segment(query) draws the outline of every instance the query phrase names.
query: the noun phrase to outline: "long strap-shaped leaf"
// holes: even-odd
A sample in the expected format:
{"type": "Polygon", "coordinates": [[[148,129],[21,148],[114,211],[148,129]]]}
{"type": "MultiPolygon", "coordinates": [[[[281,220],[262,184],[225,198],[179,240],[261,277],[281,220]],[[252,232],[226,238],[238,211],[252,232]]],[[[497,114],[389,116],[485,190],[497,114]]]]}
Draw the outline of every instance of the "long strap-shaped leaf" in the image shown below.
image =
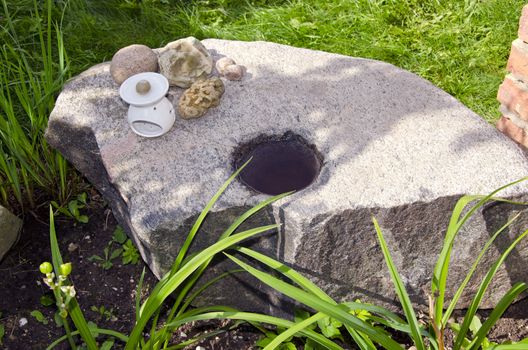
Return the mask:
{"type": "Polygon", "coordinates": [[[411,335],[417,350],[425,350],[425,346],[421,335],[421,331],[411,302],[407,292],[395,266],[392,259],[391,255],[378,223],[374,217],[372,218],[384,258],[388,268],[399,299],[407,319],[407,321],[411,329],[411,335]]]}
{"type": "Polygon", "coordinates": [[[250,159],[245,163],[235,172],[224,183],[207,204],[200,214],[187,236],[185,241],[180,249],[179,253],[175,260],[175,261],[171,270],[171,274],[174,274],[179,268],[192,242],[202,223],[212,207],[223,193],[229,185],[238,175],[243,169],[251,160],[250,159]]]}
{"type": "MultiPolygon", "coordinates": [[[[195,315],[179,319],[171,324],[167,325],[169,327],[174,328],[187,323],[200,320],[221,319],[229,319],[265,323],[281,327],[288,328],[296,325],[293,322],[276,317],[256,313],[240,312],[233,312],[229,311],[225,312],[213,312],[195,315]]],[[[306,329],[304,329],[299,332],[305,336],[315,341],[328,349],[335,350],[342,350],[342,347],[341,347],[325,337],[313,331],[306,329]]]]}
{"type": "Polygon", "coordinates": [[[291,268],[276,260],[261,253],[255,251],[251,249],[244,247],[240,247],[238,246],[233,248],[233,249],[246,255],[272,268],[281,273],[293,281],[305,290],[320,298],[329,302],[334,302],[334,300],[314,283],[291,268]]]}
{"type": "Polygon", "coordinates": [[[488,348],[485,350],[524,350],[528,349],[527,344],[521,344],[517,343],[519,344],[511,344],[495,345],[488,348]]]}
{"type": "Polygon", "coordinates": [[[435,302],[435,306],[434,321],[438,327],[441,325],[444,306],[447,279],[449,268],[450,257],[454,240],[460,229],[471,216],[481,207],[487,202],[491,200],[496,200],[511,203],[518,203],[515,202],[492,197],[497,193],[509,187],[528,179],[528,177],[526,177],[501,187],[486,196],[476,195],[478,196],[464,196],[459,199],[454,208],[446,233],[443,246],[434,269],[432,284],[432,295],[437,295],[435,302]],[[481,200],[475,205],[460,219],[464,209],[469,203],[478,199],[481,200]]]}
{"type": "MultiPolygon", "coordinates": [[[[209,259],[189,278],[181,290],[179,291],[175,301],[167,319],[167,322],[171,322],[175,314],[178,315],[185,311],[188,305],[192,300],[192,298],[187,298],[188,293],[196,283],[210,263],[212,259],[209,259]],[[187,297],[186,301],[182,306],[181,303],[187,297]]],[[[268,198],[248,210],[236,219],[219,238],[218,241],[229,236],[238,229],[243,222],[256,213],[272,203],[292,193],[293,192],[289,192],[268,198]]],[[[183,263],[191,259],[194,255],[191,254],[184,259],[183,263]]],[[[164,333],[163,334],[168,340],[170,336],[164,333]]],[[[226,183],[231,182],[228,179],[226,183]]]]}
{"type": "Polygon", "coordinates": [[[307,306],[324,313],[359,331],[366,334],[373,340],[389,350],[402,350],[399,344],[367,323],[352,315],[343,309],[299,288],[295,287],[268,274],[258,270],[252,267],[238,259],[228,254],[224,253],[233,261],[248,272],[269,286],[307,306]]]}
{"type": "Polygon", "coordinates": [[[464,320],[455,340],[455,344],[452,348],[456,350],[461,349],[465,335],[467,334],[471,321],[476,313],[484,295],[493,278],[508,255],[522,239],[528,235],[528,230],[526,230],[512,242],[495,263],[491,267],[481,283],[464,317],[464,320]]]}
{"type": "MultiPolygon", "coordinates": [[[[229,236],[238,229],[241,224],[250,217],[270,204],[292,193],[292,192],[286,193],[271,197],[261,202],[248,210],[236,219],[227,230],[222,233],[218,240],[221,240],[229,236]]],[[[169,316],[168,321],[169,323],[171,321],[174,314],[182,301],[187,295],[189,291],[201,276],[212,260],[212,258],[204,263],[189,280],[179,293],[169,316]]],[[[186,309],[186,305],[183,305],[181,309],[177,312],[180,313],[186,309]]],[[[192,299],[187,298],[187,305],[192,299]]]]}
{"type": "Polygon", "coordinates": [[[507,228],[520,216],[521,211],[510,220],[498,230],[494,234],[486,243],[480,252],[477,258],[470,269],[465,278],[457,290],[443,316],[442,321],[442,325],[444,329],[455,308],[457,303],[469,281],[478,267],[480,262],[497,237],[507,228]]]}
{"type": "MultiPolygon", "coordinates": [[[[199,215],[181,247],[170,271],[161,278],[152,291],[151,294],[157,294],[163,286],[176,272],[180,267],[182,263],[190,260],[185,259],[189,248],[195,236],[203,222],[213,206],[221,195],[227,188],[229,185],[243,169],[251,160],[251,157],[247,162],[242,165],[239,169],[226,180],[220,188],[209,201],[199,215]]],[[[178,296],[175,305],[182,301],[178,296]]],[[[176,308],[172,307],[174,311],[171,310],[171,318],[174,313],[176,308]]],[[[143,311],[143,305],[139,312],[140,316],[143,311]]]]}
{"type": "MultiPolygon", "coordinates": [[[[249,256],[262,263],[280,272],[285,276],[289,278],[304,289],[325,300],[335,302],[332,298],[311,281],[293,269],[282,263],[270,257],[246,247],[237,246],[232,249],[249,256]]],[[[364,310],[376,313],[384,317],[397,323],[403,323],[404,321],[396,314],[385,308],[366,303],[346,302],[342,304],[346,306],[351,310],[364,310]]]]}
{"type": "MultiPolygon", "coordinates": [[[[316,285],[312,282],[291,268],[276,260],[253,250],[243,247],[235,247],[234,249],[274,269],[289,278],[302,288],[307,291],[332,304],[337,305],[335,301],[316,285]]],[[[403,321],[395,314],[384,308],[368,304],[354,303],[350,302],[344,304],[352,310],[366,310],[377,313],[385,317],[395,323],[401,324],[403,321]]],[[[371,350],[375,348],[366,335],[363,335],[348,326],[347,329],[353,339],[362,350],[371,350]]],[[[283,337],[282,334],[274,339],[286,339],[293,335],[290,330],[286,330],[283,337]]]]}
{"type": "MultiPolygon", "coordinates": [[[[521,293],[525,291],[528,287],[526,283],[521,282],[514,285],[501,299],[482,326],[480,328],[475,336],[475,338],[467,348],[470,350],[478,350],[491,328],[495,325],[497,321],[503,314],[506,310],[515,300],[521,293]]],[[[528,343],[526,347],[528,350],[528,343]]]]}
{"type": "MultiPolygon", "coordinates": [[[[97,328],[93,329],[98,333],[108,335],[116,338],[124,342],[128,340],[127,336],[119,332],[107,329],[97,328]]],[[[51,350],[53,349],[61,343],[67,340],[68,335],[65,335],[61,337],[52,342],[46,349],[47,350],[51,350]]],[[[80,334],[78,330],[76,331],[71,332],[71,335],[78,335],[80,334]]]]}
{"type": "Polygon", "coordinates": [[[270,225],[256,228],[242,232],[226,238],[203,250],[182,267],[162,285],[160,289],[150,295],[148,299],[144,302],[141,315],[131,333],[125,348],[127,350],[133,350],[138,343],[144,328],[150,318],[156,311],[167,297],[177,288],[195,271],[206,261],[219,252],[241,241],[257,234],[277,228],[280,225],[270,225]]]}
{"type": "MultiPolygon", "coordinates": [[[[77,329],[81,335],[89,350],[98,350],[97,345],[94,338],[91,333],[83,314],[75,298],[72,298],[68,306],[69,313],[77,329]]],[[[52,208],[50,205],[50,242],[52,254],[52,260],[56,276],[60,276],[60,266],[63,262],[57,240],[54,222],[54,217],[52,208]]]]}
{"type": "MultiPolygon", "coordinates": [[[[321,312],[319,312],[306,319],[298,322],[275,337],[263,350],[272,350],[278,347],[278,346],[289,338],[295,335],[306,328],[320,320],[328,316],[321,312]]],[[[360,333],[353,329],[350,329],[350,333],[357,345],[363,350],[376,350],[375,346],[366,335],[364,338],[360,333]]]]}

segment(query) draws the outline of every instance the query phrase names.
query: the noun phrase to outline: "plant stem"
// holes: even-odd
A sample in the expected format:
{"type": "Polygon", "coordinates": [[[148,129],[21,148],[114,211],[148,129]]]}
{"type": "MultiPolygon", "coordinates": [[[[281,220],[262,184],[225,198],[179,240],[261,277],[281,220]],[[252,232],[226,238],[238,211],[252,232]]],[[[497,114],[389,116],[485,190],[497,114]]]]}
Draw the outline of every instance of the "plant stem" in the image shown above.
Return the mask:
{"type": "Polygon", "coordinates": [[[63,318],[63,325],[66,332],[71,349],[75,350],[77,347],[71,333],[72,333],[71,330],[68,319],[67,318],[63,318]]]}
{"type": "Polygon", "coordinates": [[[438,343],[438,350],[444,350],[444,327],[442,323],[440,323],[440,327],[435,321],[435,317],[434,319],[435,311],[435,301],[433,297],[429,294],[428,293],[429,305],[429,316],[431,324],[435,333],[436,339],[438,343]]]}

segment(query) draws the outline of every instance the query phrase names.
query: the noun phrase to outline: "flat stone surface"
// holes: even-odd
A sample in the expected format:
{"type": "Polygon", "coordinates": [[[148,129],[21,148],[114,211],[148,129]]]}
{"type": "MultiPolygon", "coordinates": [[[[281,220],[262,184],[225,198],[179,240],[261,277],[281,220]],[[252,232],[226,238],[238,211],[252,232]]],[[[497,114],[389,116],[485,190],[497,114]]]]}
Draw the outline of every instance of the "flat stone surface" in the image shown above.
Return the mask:
{"type": "MultiPolygon", "coordinates": [[[[185,236],[186,222],[197,215],[220,186],[232,173],[233,155],[237,146],[263,134],[276,135],[292,132],[301,136],[316,147],[324,159],[320,174],[312,185],[274,205],[271,220],[279,220],[284,223],[277,241],[263,239],[258,246],[297,268],[338,298],[358,298],[390,304],[394,301],[393,287],[376,241],[371,214],[379,219],[399,269],[416,302],[423,303],[426,298],[421,288],[429,285],[433,266],[442,244],[451,209],[461,194],[486,194],[494,189],[528,174],[528,162],[519,147],[454,98],[420,77],[386,63],[263,42],[240,42],[208,39],[203,42],[216,60],[226,55],[247,68],[242,81],[224,81],[226,90],[219,106],[211,110],[202,118],[188,121],[178,118],[172,130],[161,138],[147,139],[135,135],[126,123],[127,105],[119,99],[118,87],[112,80],[107,63],[93,67],[67,84],[58,99],[50,120],[47,137],[107,198],[117,218],[133,238],[154,273],[159,276],[168,268],[185,236]]],[[[461,281],[480,248],[492,233],[491,229],[521,209],[499,205],[477,215],[460,237],[453,256],[451,283],[461,281]]],[[[524,244],[505,265],[484,304],[489,307],[519,278],[527,279],[528,270],[515,268],[527,263],[528,249],[524,244]]],[[[248,190],[242,183],[234,182],[213,209],[218,212],[252,205],[267,197],[248,190]]],[[[528,192],[524,183],[502,193],[508,196],[523,196],[528,192]]],[[[488,265],[503,247],[497,244],[482,266],[488,265]]],[[[172,87],[170,97],[176,104],[183,90],[172,87]]],[[[469,300],[465,296],[459,306],[467,306],[469,300]]],[[[509,235],[519,234],[512,229],[509,235]]]]}
{"type": "Polygon", "coordinates": [[[13,214],[8,210],[2,206],[0,206],[0,261],[9,250],[18,240],[21,228],[22,228],[22,220],[13,214]]]}

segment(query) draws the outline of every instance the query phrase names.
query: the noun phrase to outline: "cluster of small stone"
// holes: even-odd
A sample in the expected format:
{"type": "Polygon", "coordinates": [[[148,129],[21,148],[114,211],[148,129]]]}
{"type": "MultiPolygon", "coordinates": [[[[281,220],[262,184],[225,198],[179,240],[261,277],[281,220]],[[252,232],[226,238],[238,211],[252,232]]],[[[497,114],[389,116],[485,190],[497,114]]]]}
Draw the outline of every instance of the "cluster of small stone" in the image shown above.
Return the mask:
{"type": "Polygon", "coordinates": [[[497,128],[509,137],[528,149],[528,4],[523,8],[518,31],[518,39],[513,41],[507,66],[508,74],[499,88],[497,98],[501,104],[500,109],[502,116],[497,123],[497,128]]]}
{"type": "MultiPolygon", "coordinates": [[[[213,71],[213,59],[209,52],[200,41],[193,37],[189,37],[169,43],[164,47],[155,51],[144,45],[131,45],[121,49],[113,56],[109,71],[116,83],[120,84],[133,75],[144,72],[158,72],[168,79],[170,86],[174,86],[187,89],[182,95],[178,103],[178,110],[182,119],[191,119],[201,117],[211,108],[218,106],[225,89],[223,81],[217,77],[209,77],[213,71]]],[[[244,74],[244,68],[236,64],[234,60],[225,56],[216,62],[216,71],[227,80],[241,80],[244,74]]]]}

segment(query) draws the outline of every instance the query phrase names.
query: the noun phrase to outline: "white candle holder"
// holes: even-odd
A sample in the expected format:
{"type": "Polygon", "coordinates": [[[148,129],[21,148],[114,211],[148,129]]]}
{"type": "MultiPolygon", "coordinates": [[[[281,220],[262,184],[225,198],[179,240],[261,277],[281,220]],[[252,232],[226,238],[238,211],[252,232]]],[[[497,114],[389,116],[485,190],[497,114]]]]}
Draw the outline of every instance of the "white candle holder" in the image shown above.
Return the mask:
{"type": "Polygon", "coordinates": [[[131,129],[138,135],[151,138],[160,136],[168,132],[172,127],[175,121],[175,113],[173,105],[165,96],[169,88],[168,80],[161,74],[150,72],[135,74],[124,81],[119,90],[120,96],[126,103],[130,104],[127,117],[131,129]]]}

